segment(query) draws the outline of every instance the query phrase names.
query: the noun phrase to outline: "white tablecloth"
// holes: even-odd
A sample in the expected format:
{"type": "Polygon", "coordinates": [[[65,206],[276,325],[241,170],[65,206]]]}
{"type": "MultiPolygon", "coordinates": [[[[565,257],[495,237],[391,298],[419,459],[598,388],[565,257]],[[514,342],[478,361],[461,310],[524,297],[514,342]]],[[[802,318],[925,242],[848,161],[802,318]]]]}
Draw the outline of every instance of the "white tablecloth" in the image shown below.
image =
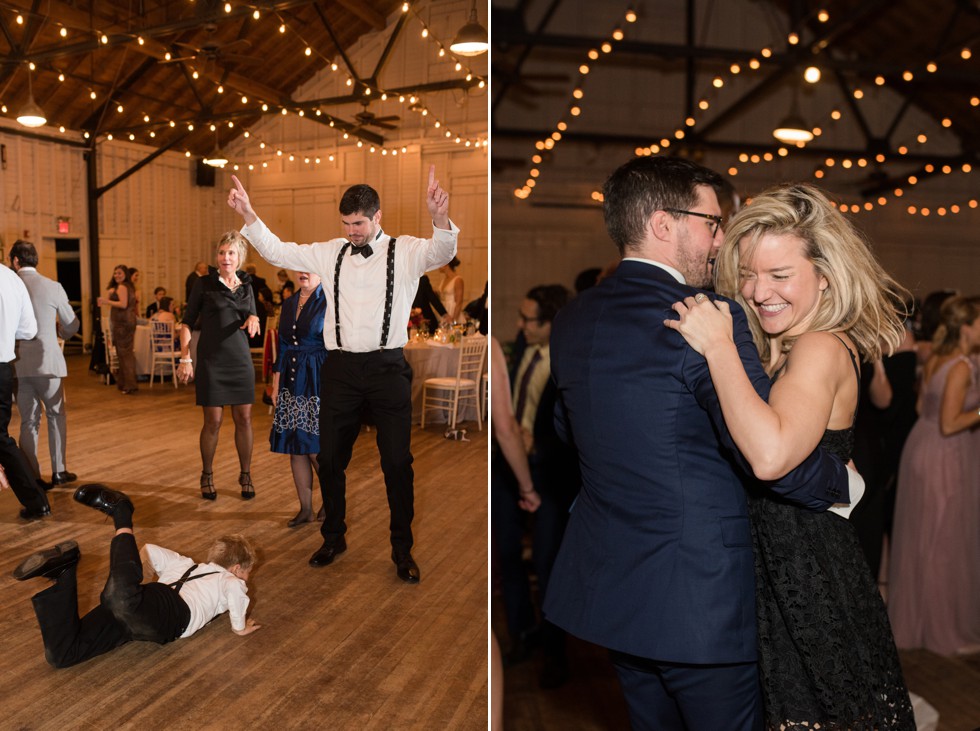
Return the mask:
{"type": "Polygon", "coordinates": [[[152,360],[151,331],[152,329],[150,325],[137,325],[134,338],[134,352],[137,375],[146,375],[151,372],[152,360]]]}
{"type": "MultiPolygon", "coordinates": [[[[412,389],[413,423],[420,423],[422,414],[423,388],[424,381],[428,378],[443,377],[452,377],[456,375],[459,361],[459,348],[448,345],[440,345],[425,341],[410,341],[405,347],[403,352],[407,361],[413,370],[412,389]]],[[[477,417],[477,411],[468,403],[460,407],[458,422],[475,421],[477,417]]],[[[438,409],[430,409],[426,416],[426,422],[446,423],[446,412],[438,409]]]]}

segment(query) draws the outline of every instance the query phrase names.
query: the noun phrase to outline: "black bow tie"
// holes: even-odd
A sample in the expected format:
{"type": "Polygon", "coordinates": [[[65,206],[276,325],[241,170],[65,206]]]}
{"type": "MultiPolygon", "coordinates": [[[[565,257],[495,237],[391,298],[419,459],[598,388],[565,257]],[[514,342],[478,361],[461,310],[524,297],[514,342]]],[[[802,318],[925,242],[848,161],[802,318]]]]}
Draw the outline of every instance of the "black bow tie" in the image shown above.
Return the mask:
{"type": "Polygon", "coordinates": [[[373,253],[373,248],[368,244],[359,247],[352,245],[351,254],[353,256],[358,254],[366,258],[370,257],[373,253]]]}

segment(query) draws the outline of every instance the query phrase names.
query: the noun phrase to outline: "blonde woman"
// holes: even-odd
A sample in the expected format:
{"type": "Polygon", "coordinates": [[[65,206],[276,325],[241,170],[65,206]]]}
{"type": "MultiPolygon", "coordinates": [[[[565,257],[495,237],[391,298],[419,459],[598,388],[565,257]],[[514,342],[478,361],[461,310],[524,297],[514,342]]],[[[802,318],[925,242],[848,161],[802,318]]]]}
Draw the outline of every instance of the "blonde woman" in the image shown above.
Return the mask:
{"type": "Polygon", "coordinates": [[[259,322],[249,276],[242,270],[247,250],[247,240],[238,231],[230,231],[221,238],[216,249],[216,267],[195,282],[185,310],[180,332],[181,355],[177,375],[183,383],[195,378],[196,403],[203,408],[204,422],[200,437],[202,468],[200,484],[202,499],[216,499],[213,477],[213,462],[225,404],[230,406],[235,428],[235,441],[240,467],[239,483],[243,500],[254,498],[255,493],[250,474],[253,439],[251,409],[255,394],[255,374],[246,334],[253,336],[259,332],[259,322]],[[201,335],[197,350],[197,369],[190,356],[191,327],[199,320],[201,335]]]}
{"type": "MultiPolygon", "coordinates": [[[[769,404],[758,397],[746,376],[733,341],[729,302],[701,294],[673,305],[681,320],[666,322],[706,358],[728,429],[759,480],[777,479],[802,462],[818,445],[849,460],[859,388],[858,357],[873,361],[881,356],[882,341],[890,352],[902,342],[904,331],[897,308],[903,290],[881,269],[858,233],[818,188],[800,184],[773,189],[756,198],[731,221],[716,262],[716,291],[744,307],[763,363],[773,381],[769,404]]],[[[756,563],[760,669],[767,729],[840,728],[915,729],[914,720],[885,609],[851,524],[838,512],[813,512],[761,495],[749,497],[756,563]]]]}

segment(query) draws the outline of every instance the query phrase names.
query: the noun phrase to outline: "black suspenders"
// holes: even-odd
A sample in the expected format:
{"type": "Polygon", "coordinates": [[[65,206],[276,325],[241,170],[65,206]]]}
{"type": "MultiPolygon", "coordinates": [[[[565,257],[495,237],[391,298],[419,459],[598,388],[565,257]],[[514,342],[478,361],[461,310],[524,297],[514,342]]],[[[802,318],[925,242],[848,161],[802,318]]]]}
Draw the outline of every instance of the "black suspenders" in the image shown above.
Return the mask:
{"type": "MultiPolygon", "coordinates": [[[[392,236],[389,242],[387,257],[385,304],[380,344],[382,350],[387,343],[390,329],[390,324],[393,304],[395,251],[396,237],[392,236]]],[[[346,254],[352,245],[349,240],[342,246],[336,261],[334,277],[334,297],[335,331],[336,341],[338,350],[342,347],[339,313],[340,270],[346,254]]]]}
{"type": "Polygon", "coordinates": [[[196,576],[191,576],[191,574],[198,566],[198,564],[193,564],[178,580],[168,585],[174,589],[178,594],[184,583],[210,575],[219,573],[215,571],[203,573],[196,576]]]}

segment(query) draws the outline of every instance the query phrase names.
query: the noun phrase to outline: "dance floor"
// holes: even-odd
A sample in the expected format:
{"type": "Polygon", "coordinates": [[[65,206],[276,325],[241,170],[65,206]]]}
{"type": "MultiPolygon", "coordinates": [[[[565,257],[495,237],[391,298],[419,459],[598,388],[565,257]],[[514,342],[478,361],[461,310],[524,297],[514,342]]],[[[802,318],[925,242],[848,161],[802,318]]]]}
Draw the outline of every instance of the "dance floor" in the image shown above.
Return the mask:
{"type": "MultiPolygon", "coordinates": [[[[198,488],[201,410],[195,406],[193,388],[141,384],[138,395],[123,396],[88,372],[88,356],[71,356],[66,384],[68,408],[68,468],[79,475],[79,483],[98,481],[126,491],[134,500],[137,541],[157,543],[202,560],[212,537],[225,533],[245,532],[259,548],[260,562],[249,581],[253,616],[263,629],[243,638],[232,633],[224,615],[191,637],[165,646],[136,642],[71,669],[56,670],[47,665],[29,597],[47,585],[44,579],[16,582],[9,574],[25,555],[71,537],[80,542],[79,605],[83,612],[96,603],[107,573],[112,520],[71,500],[72,489],[56,488],[49,493],[53,516],[28,524],[16,517],[20,506],[8,491],[0,495],[0,655],[3,659],[3,729],[317,729],[485,729],[487,725],[487,433],[469,429],[468,442],[445,440],[439,427],[413,431],[416,480],[415,555],[423,578],[418,586],[405,585],[396,578],[388,541],[388,511],[373,433],[361,433],[348,474],[348,551],[329,567],[314,570],[306,562],[321,543],[317,524],[285,527],[298,509],[287,457],[268,453],[269,413],[257,398],[253,413],[255,443],[252,473],[258,497],[248,503],[239,497],[232,422],[227,410],[215,462],[216,502],[201,501],[198,488]]],[[[46,439],[42,423],[41,468],[49,478],[46,439]]],[[[18,436],[16,410],[10,433],[18,436]]]]}

